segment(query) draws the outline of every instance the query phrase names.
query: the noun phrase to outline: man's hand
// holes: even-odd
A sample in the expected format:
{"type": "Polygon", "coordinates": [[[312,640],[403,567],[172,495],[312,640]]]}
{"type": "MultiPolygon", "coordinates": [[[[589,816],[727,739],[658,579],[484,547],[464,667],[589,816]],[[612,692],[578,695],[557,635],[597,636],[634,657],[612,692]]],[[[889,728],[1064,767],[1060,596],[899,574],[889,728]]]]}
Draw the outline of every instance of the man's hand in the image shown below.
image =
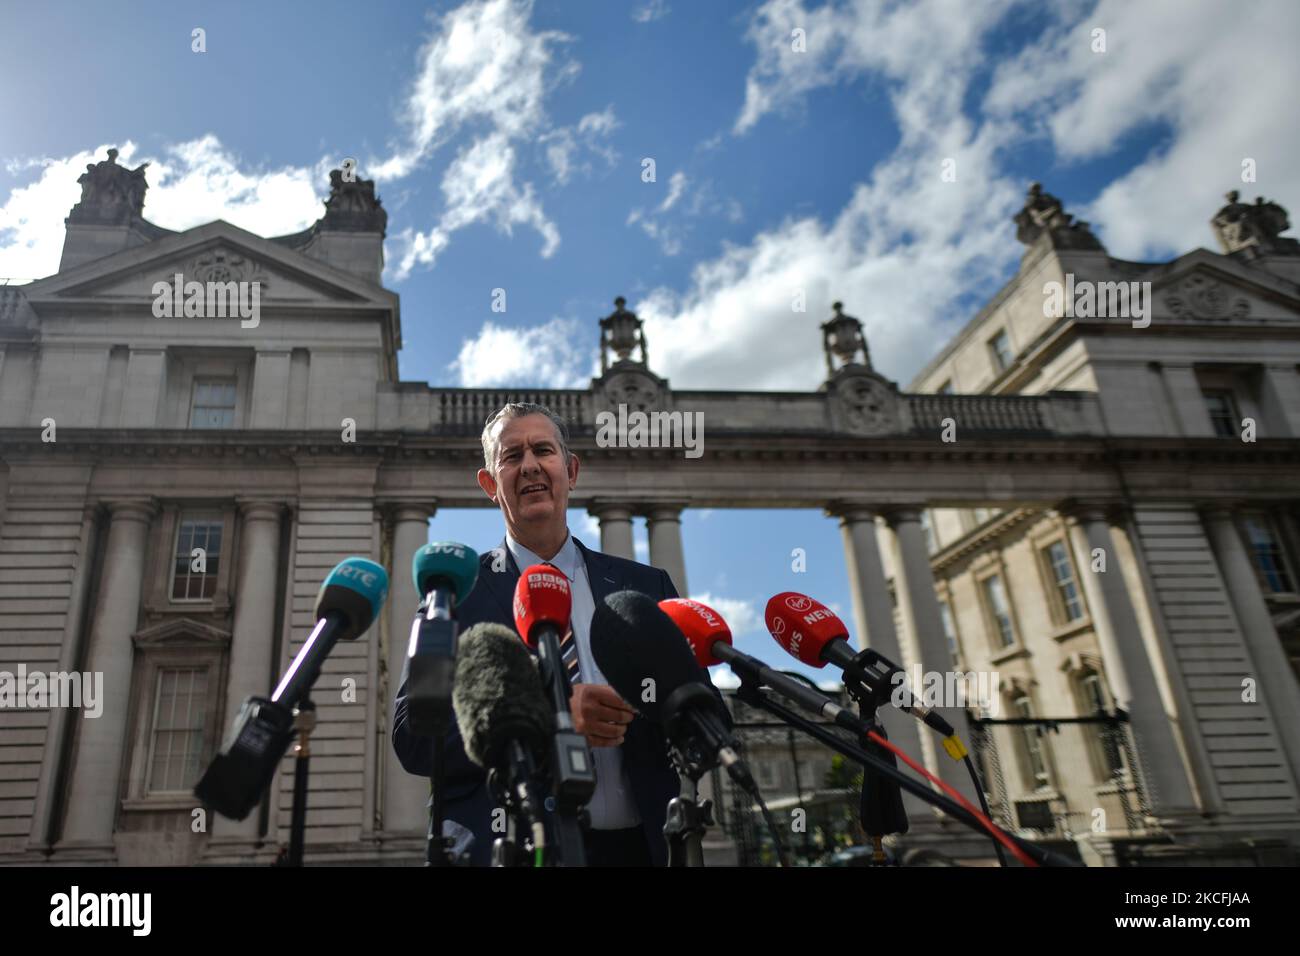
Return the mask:
{"type": "Polygon", "coordinates": [[[573,684],[569,703],[576,731],[584,735],[591,747],[615,747],[622,745],[627,726],[636,714],[610,686],[598,684],[573,684]]]}

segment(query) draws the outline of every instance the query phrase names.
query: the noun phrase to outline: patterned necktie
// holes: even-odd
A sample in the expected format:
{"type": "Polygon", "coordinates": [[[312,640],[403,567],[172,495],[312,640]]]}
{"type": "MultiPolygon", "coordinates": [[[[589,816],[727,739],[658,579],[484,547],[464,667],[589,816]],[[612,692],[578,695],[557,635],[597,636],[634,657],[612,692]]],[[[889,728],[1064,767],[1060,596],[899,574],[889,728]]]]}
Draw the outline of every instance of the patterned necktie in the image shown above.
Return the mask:
{"type": "MultiPolygon", "coordinates": [[[[576,639],[570,619],[570,625],[560,640],[560,649],[563,662],[571,685],[580,681],[580,663],[576,639]]],[[[551,562],[543,562],[553,568],[568,580],[568,576],[560,569],[551,562]]],[[[570,581],[570,588],[574,583],[570,581]]]]}

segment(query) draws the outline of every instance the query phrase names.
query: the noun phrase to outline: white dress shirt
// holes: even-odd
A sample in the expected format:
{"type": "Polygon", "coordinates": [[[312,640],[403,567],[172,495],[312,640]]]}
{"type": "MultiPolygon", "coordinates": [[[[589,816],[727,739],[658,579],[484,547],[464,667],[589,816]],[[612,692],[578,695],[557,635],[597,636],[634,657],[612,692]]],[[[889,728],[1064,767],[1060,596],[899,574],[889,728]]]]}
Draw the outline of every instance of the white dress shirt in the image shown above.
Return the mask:
{"type": "MultiPolygon", "coordinates": [[[[572,597],[571,624],[578,654],[580,683],[609,685],[594,661],[590,643],[590,626],[595,607],[585,562],[571,534],[567,535],[564,544],[553,558],[544,559],[520,544],[507,532],[507,545],[520,571],[540,562],[552,564],[568,577],[572,597]]],[[[621,746],[592,748],[597,784],[588,806],[592,829],[603,830],[623,829],[640,826],[641,820],[624,767],[622,750],[621,746]]]]}

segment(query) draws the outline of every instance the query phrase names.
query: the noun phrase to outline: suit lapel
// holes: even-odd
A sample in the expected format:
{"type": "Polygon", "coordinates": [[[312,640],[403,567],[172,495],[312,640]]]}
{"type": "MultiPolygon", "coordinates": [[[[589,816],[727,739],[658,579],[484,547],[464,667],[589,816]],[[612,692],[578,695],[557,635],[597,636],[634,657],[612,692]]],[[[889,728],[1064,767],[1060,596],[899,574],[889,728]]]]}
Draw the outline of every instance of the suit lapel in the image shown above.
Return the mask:
{"type": "Polygon", "coordinates": [[[584,560],[594,605],[598,607],[608,595],[624,588],[624,584],[617,573],[609,565],[598,552],[589,551],[575,536],[574,540],[584,560]]]}
{"type": "Polygon", "coordinates": [[[513,601],[514,594],[520,574],[520,570],[504,538],[499,545],[499,552],[505,555],[506,563],[505,570],[497,572],[492,569],[492,564],[497,560],[496,555],[490,552],[484,556],[485,563],[480,569],[480,579],[485,580],[489,589],[504,611],[508,621],[514,621],[513,601]]]}

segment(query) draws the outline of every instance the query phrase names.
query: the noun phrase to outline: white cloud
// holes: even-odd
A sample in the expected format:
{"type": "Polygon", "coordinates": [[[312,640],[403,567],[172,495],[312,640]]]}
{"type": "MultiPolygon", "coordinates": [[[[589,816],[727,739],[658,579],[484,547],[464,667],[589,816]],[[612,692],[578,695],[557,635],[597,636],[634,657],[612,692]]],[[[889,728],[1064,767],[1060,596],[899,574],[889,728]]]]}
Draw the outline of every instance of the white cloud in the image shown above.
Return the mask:
{"type": "Polygon", "coordinates": [[[687,180],[685,173],[681,171],[675,171],[670,178],[668,195],[656,210],[661,213],[669,211],[685,191],[687,180]]]}
{"type": "Polygon", "coordinates": [[[761,611],[753,601],[716,596],[709,592],[699,594],[692,594],[691,598],[711,608],[720,614],[736,639],[757,634],[767,635],[761,611]]]}
{"type": "MultiPolygon", "coordinates": [[[[379,182],[405,177],[427,162],[435,152],[463,130],[487,127],[486,132],[476,132],[469,146],[462,148],[441,179],[445,207],[436,224],[427,229],[404,230],[395,237],[394,278],[400,281],[417,265],[431,267],[455,231],[476,222],[488,222],[510,236],[515,225],[529,225],[543,236],[542,257],[552,256],[561,241],[557,228],[545,212],[531,182],[516,184],[516,143],[533,145],[547,135],[544,101],[551,89],[576,77],[581,67],[573,60],[557,60],[555,51],[573,38],[560,31],[535,31],[531,28],[532,0],[477,0],[447,12],[435,24],[434,33],[418,53],[419,70],[407,96],[402,117],[407,129],[407,141],[385,159],[372,159],[365,168],[379,182]]],[[[557,178],[571,174],[572,150],[561,133],[545,152],[557,178]]],[[[608,121],[594,120],[578,130],[595,142],[612,128],[608,121]]]]}
{"type": "Polygon", "coordinates": [[[594,349],[578,346],[572,343],[587,341],[577,319],[557,317],[540,326],[526,329],[508,328],[491,321],[485,323],[475,338],[463,341],[456,360],[449,365],[458,385],[465,388],[516,386],[555,388],[573,388],[587,385],[598,360],[594,349]]]}
{"type": "Polygon", "coordinates": [[[1012,237],[1010,219],[1023,193],[1023,184],[1001,175],[995,159],[1014,131],[1011,123],[992,123],[975,130],[961,109],[970,82],[982,62],[982,35],[998,22],[1009,1],[975,7],[951,0],[879,8],[868,4],[829,4],[810,14],[792,0],[771,0],[756,11],[749,36],[758,50],[737,130],[749,130],[769,111],[796,107],[807,90],[872,74],[884,75],[899,129],[899,146],[853,189],[849,203],[829,222],[791,216],[766,228],[744,245],[724,241],[721,255],[696,265],[686,291],[656,288],[632,306],[644,320],[658,371],[683,388],[809,389],[825,379],[818,324],[829,318],[834,299],[865,323],[875,367],[898,378],[921,365],[945,336],[937,327],[951,316],[953,303],[974,285],[998,281],[1021,252],[1012,237]],[[807,31],[809,53],[789,54],[789,31],[799,25],[807,31]],[[942,159],[955,159],[958,182],[940,181],[942,159]],[[792,303],[802,291],[807,311],[795,312],[792,303]]]}
{"type": "Polygon", "coordinates": [[[693,229],[684,217],[697,218],[706,216],[723,217],[734,223],[743,220],[743,207],[734,197],[724,200],[717,196],[712,180],[704,180],[695,185],[683,171],[676,171],[670,176],[667,196],[649,213],[642,207],[636,207],[629,212],[625,224],[629,226],[639,224],[644,233],[659,244],[662,254],[673,257],[681,252],[685,238],[693,229]],[[665,215],[676,207],[678,211],[677,217],[671,219],[665,215]],[[691,199],[687,205],[680,201],[689,194],[691,199]]]}
{"type": "Polygon", "coordinates": [[[632,19],[639,23],[651,22],[665,17],[671,10],[666,5],[665,0],[649,0],[633,10],[632,19]]]}
{"type": "MultiPolygon", "coordinates": [[[[161,227],[180,231],[221,219],[262,236],[282,235],[304,229],[323,214],[321,199],[314,190],[326,182],[321,167],[285,167],[261,170],[241,168],[240,159],[211,134],[163,148],[162,156],[143,155],[133,141],[119,144],[118,164],[133,168],[146,161],[149,187],[145,199],[145,217],[161,227]]],[[[41,173],[32,183],[12,189],[0,213],[0,276],[35,279],[57,272],[65,235],[64,219],[82,195],[77,180],[88,164],[104,161],[110,143],[66,157],[9,161],[7,168],[13,175],[40,165],[41,173]]]]}
{"type": "Polygon", "coordinates": [[[591,163],[586,160],[575,164],[575,156],[581,149],[601,156],[607,168],[613,168],[618,161],[619,153],[605,141],[621,124],[614,115],[613,107],[609,106],[602,112],[585,114],[575,126],[558,127],[538,137],[538,143],[544,144],[544,153],[556,183],[564,186],[578,171],[589,177],[593,172],[591,163]]]}
{"type": "Polygon", "coordinates": [[[531,225],[543,238],[542,258],[550,258],[561,243],[558,230],[545,214],[531,182],[520,189],[514,180],[515,151],[503,134],[492,134],[463,149],[445,172],[441,186],[447,204],[439,223],[426,232],[404,230],[398,237],[398,244],[404,246],[394,276],[398,281],[408,276],[416,264],[432,265],[438,255],[449,243],[451,234],[475,222],[492,222],[507,235],[512,235],[514,225],[531,225]]]}
{"type": "Polygon", "coordinates": [[[1065,160],[1086,160],[1109,154],[1131,134],[1155,125],[1169,128],[1167,143],[1107,185],[1091,205],[1070,210],[1090,221],[1113,255],[1130,258],[1183,253],[1194,246],[1214,246],[1208,222],[1230,187],[1279,199],[1284,205],[1300,203],[1300,170],[1292,159],[1300,150],[1300,124],[1282,119],[1294,114],[1294,90],[1300,87],[1300,60],[1295,55],[1295,37],[1300,35],[1300,5],[1288,1],[1245,4],[1153,0],[1137,4],[1104,0],[1090,14],[1051,24],[1035,47],[999,67],[984,104],[991,115],[1010,117],[1046,137],[1065,160]],[[1241,183],[1242,160],[1257,161],[1259,184],[1241,183]],[[1092,30],[1106,29],[1106,52],[1092,52],[1092,30]]]}
{"type": "Polygon", "coordinates": [[[578,535],[591,547],[599,548],[600,536],[600,522],[593,514],[583,512],[579,519],[578,535]]]}

